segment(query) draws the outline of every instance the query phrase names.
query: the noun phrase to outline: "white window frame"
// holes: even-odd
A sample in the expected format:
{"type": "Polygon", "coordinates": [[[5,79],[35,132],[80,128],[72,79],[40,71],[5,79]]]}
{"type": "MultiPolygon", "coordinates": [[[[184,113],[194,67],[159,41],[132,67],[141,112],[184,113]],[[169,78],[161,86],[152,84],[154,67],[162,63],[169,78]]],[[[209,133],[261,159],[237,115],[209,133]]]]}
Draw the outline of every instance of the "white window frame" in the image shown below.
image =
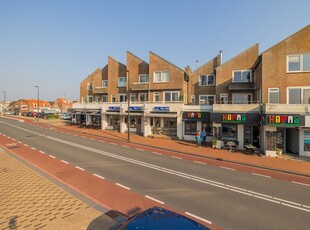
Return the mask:
{"type": "Polygon", "coordinates": [[[139,83],[149,83],[149,74],[139,74],[139,83]],[[145,78],[144,80],[142,79],[145,78]]]}
{"type": "Polygon", "coordinates": [[[173,102],[180,101],[180,92],[178,91],[164,91],[163,94],[163,101],[166,102],[173,102]],[[171,100],[170,101],[166,101],[166,93],[170,93],[170,96],[171,100]],[[172,94],[176,94],[175,93],[177,94],[177,100],[176,101],[171,99],[173,98],[172,95],[172,94]]]}
{"type": "Polygon", "coordinates": [[[191,104],[194,105],[196,104],[195,97],[195,95],[191,95],[191,104]]]}
{"type": "Polygon", "coordinates": [[[139,93],[138,96],[138,101],[140,102],[144,102],[148,101],[148,93],[139,93]],[[145,96],[145,100],[144,101],[140,100],[140,98],[143,94],[145,96]]]}
{"type": "Polygon", "coordinates": [[[287,73],[302,72],[310,72],[310,70],[304,70],[304,55],[310,55],[310,54],[306,53],[307,54],[293,54],[287,55],[287,73]],[[299,70],[294,70],[290,71],[289,68],[289,58],[292,57],[298,57],[300,61],[300,63],[299,70]]]}
{"type": "Polygon", "coordinates": [[[95,102],[98,103],[100,102],[100,96],[95,96],[95,102]]]}
{"type": "Polygon", "coordinates": [[[127,86],[127,82],[126,77],[119,77],[118,80],[118,87],[126,87],[127,86]],[[124,81],[121,81],[122,80],[124,81]]]}
{"type": "Polygon", "coordinates": [[[126,102],[127,100],[127,94],[126,93],[124,94],[118,94],[118,101],[121,102],[126,102]],[[121,97],[124,97],[125,100],[121,100],[121,97]]]}
{"type": "Polygon", "coordinates": [[[214,86],[215,84],[215,75],[213,74],[207,74],[209,75],[199,75],[199,86],[214,86]],[[203,76],[207,77],[206,78],[206,84],[203,85],[201,79],[203,76]],[[209,78],[212,77],[213,77],[214,81],[213,80],[213,84],[209,84],[209,78]]]}
{"type": "Polygon", "coordinates": [[[102,80],[102,88],[107,88],[108,86],[108,80],[102,80]]]}
{"type": "Polygon", "coordinates": [[[82,99],[82,103],[86,103],[86,96],[83,96],[82,99]]]}
{"type": "Polygon", "coordinates": [[[102,96],[101,100],[102,98],[102,102],[108,102],[108,96],[106,95],[102,95],[102,96]],[[104,97],[106,100],[107,101],[104,101],[104,97]]]}
{"type": "Polygon", "coordinates": [[[222,104],[228,104],[228,94],[226,93],[221,93],[220,96],[220,103],[222,104]],[[223,100],[224,103],[222,103],[222,98],[223,99],[227,99],[225,100],[223,100]]]}
{"type": "Polygon", "coordinates": [[[300,100],[302,105],[303,104],[307,104],[309,103],[304,103],[304,95],[303,90],[307,89],[308,91],[310,88],[310,87],[305,87],[299,86],[301,87],[287,87],[287,95],[286,93],[287,97],[287,104],[289,104],[289,90],[292,89],[300,89],[301,91],[300,100]]]}
{"type": "Polygon", "coordinates": [[[199,95],[199,105],[209,105],[211,104],[208,104],[209,102],[208,98],[211,97],[213,97],[213,101],[214,103],[212,104],[215,104],[216,100],[216,96],[214,95],[199,95]],[[204,98],[203,100],[202,97],[207,97],[207,98],[208,103],[207,104],[204,98]],[[201,102],[204,101],[204,103],[201,102]]]}
{"type": "Polygon", "coordinates": [[[280,93],[280,89],[278,88],[268,88],[268,103],[272,103],[270,101],[270,93],[278,93],[278,103],[274,103],[277,104],[280,102],[280,97],[279,99],[280,93]]]}
{"type": "Polygon", "coordinates": [[[154,92],[153,95],[153,101],[155,102],[159,102],[160,100],[160,93],[158,92],[154,92]],[[158,97],[158,100],[155,99],[158,97]]]}
{"type": "Polygon", "coordinates": [[[87,102],[89,103],[93,103],[93,96],[92,95],[88,95],[87,98],[87,102]]]}
{"type": "Polygon", "coordinates": [[[131,93],[130,96],[130,101],[132,102],[136,101],[136,97],[135,93],[131,93]]]}
{"type": "Polygon", "coordinates": [[[170,71],[166,70],[162,71],[154,71],[153,76],[153,82],[156,83],[161,83],[170,82],[170,75],[170,71]],[[168,79],[169,77],[168,81],[167,79],[163,79],[163,78],[162,74],[165,73],[163,72],[168,73],[168,79]],[[158,82],[156,79],[156,73],[160,73],[160,79],[158,82]]]}
{"type": "Polygon", "coordinates": [[[111,102],[116,102],[116,96],[115,95],[111,95],[111,102]],[[113,99],[114,99],[114,100],[113,101],[113,99]]]}
{"type": "Polygon", "coordinates": [[[87,85],[87,90],[92,90],[92,82],[88,82],[87,85]]]}
{"type": "Polygon", "coordinates": [[[240,83],[249,82],[253,82],[252,71],[251,69],[247,69],[243,70],[233,70],[232,73],[232,82],[235,83],[240,83]],[[244,72],[250,72],[250,79],[245,79],[247,80],[242,79],[242,77],[244,72]],[[237,72],[241,72],[241,81],[236,81],[235,78],[235,73],[237,72]]]}

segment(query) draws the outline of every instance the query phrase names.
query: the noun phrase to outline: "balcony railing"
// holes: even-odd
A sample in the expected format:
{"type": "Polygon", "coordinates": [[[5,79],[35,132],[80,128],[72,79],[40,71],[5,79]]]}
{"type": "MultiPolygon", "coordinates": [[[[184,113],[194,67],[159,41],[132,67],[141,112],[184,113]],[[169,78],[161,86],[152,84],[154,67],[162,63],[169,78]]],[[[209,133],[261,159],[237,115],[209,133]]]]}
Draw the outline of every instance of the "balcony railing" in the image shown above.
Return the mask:
{"type": "Polygon", "coordinates": [[[254,82],[231,82],[233,83],[229,83],[228,89],[233,91],[234,90],[255,90],[255,86],[254,82]]]}
{"type": "Polygon", "coordinates": [[[134,83],[136,84],[131,84],[131,90],[134,91],[144,91],[149,89],[149,83],[134,83]]]}
{"type": "Polygon", "coordinates": [[[99,94],[108,93],[108,88],[97,87],[95,88],[94,89],[93,93],[95,94],[99,94]]]}

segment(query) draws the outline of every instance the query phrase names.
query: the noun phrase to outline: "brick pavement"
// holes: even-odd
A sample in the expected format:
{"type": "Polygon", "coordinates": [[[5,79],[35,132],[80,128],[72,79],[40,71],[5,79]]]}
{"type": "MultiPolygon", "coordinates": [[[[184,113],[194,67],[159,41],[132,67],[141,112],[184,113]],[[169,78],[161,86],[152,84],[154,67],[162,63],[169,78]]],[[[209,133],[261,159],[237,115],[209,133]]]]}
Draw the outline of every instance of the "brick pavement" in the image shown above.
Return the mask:
{"type": "Polygon", "coordinates": [[[0,149],[0,230],[10,229],[86,229],[89,223],[95,218],[101,215],[102,213],[91,207],[56,185],[21,163],[0,149]]]}

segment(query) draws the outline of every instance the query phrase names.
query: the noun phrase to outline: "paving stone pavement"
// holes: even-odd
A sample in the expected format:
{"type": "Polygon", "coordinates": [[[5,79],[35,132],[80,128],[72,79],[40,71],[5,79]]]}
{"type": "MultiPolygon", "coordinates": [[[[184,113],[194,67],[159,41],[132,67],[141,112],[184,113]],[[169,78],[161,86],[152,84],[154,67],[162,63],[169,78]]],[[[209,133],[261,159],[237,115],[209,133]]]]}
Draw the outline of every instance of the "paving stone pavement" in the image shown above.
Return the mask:
{"type": "Polygon", "coordinates": [[[10,229],[87,229],[88,224],[94,219],[102,214],[102,213],[83,202],[42,176],[31,169],[0,149],[0,230],[10,229]]]}

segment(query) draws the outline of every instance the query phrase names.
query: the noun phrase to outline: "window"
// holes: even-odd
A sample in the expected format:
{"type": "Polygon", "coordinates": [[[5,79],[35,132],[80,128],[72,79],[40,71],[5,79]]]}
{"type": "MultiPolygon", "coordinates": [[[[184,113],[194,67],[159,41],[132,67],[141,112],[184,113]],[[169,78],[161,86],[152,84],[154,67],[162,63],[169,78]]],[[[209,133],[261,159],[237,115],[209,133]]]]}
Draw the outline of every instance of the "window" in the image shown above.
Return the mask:
{"type": "Polygon", "coordinates": [[[235,124],[222,124],[222,131],[221,129],[222,133],[221,133],[222,135],[222,140],[237,140],[237,125],[235,124]]]}
{"type": "Polygon", "coordinates": [[[195,135],[197,130],[197,122],[195,121],[185,121],[185,127],[184,134],[187,135],[195,135]]]}
{"type": "Polygon", "coordinates": [[[213,95],[199,95],[199,104],[202,105],[213,105],[215,101],[215,96],[213,95]]]}
{"type": "Polygon", "coordinates": [[[139,77],[139,83],[142,83],[149,82],[149,75],[147,74],[140,74],[139,77]]]}
{"type": "Polygon", "coordinates": [[[212,73],[211,75],[200,75],[199,78],[199,86],[213,86],[215,83],[215,77],[212,73]]]}
{"type": "Polygon", "coordinates": [[[127,97],[127,95],[125,94],[120,94],[118,95],[119,99],[119,102],[125,102],[127,97]]]}
{"type": "Polygon", "coordinates": [[[88,96],[88,102],[91,103],[93,102],[93,96],[88,96]]]}
{"type": "Polygon", "coordinates": [[[223,104],[228,104],[228,94],[220,94],[220,103],[223,104]]]}
{"type": "Polygon", "coordinates": [[[116,102],[116,98],[115,95],[111,95],[111,102],[116,102]]]}
{"type": "Polygon", "coordinates": [[[102,102],[108,102],[108,96],[106,95],[102,95],[102,102]]]}
{"type": "Polygon", "coordinates": [[[153,94],[153,100],[156,102],[160,101],[160,93],[156,92],[153,94]]]}
{"type": "Polygon", "coordinates": [[[133,102],[137,99],[135,99],[135,94],[133,93],[131,93],[130,96],[130,101],[133,102]]]}
{"type": "Polygon", "coordinates": [[[118,80],[118,87],[126,87],[126,78],[124,77],[119,77],[118,80]]]}
{"type": "Polygon", "coordinates": [[[233,71],[233,82],[252,82],[252,77],[251,70],[243,70],[239,71],[233,71]]]}
{"type": "Polygon", "coordinates": [[[288,88],[288,104],[310,104],[310,88],[288,88]]]}
{"type": "Polygon", "coordinates": [[[154,73],[154,82],[156,83],[165,82],[169,82],[170,80],[170,72],[168,71],[157,71],[155,72],[154,73]]]}
{"type": "Polygon", "coordinates": [[[288,55],[287,58],[287,72],[303,72],[310,71],[310,54],[300,54],[298,55],[288,55]]]}
{"type": "Polygon", "coordinates": [[[86,97],[84,95],[82,98],[82,103],[86,103],[86,97]]]}
{"type": "Polygon", "coordinates": [[[108,86],[108,80],[102,80],[102,86],[103,88],[107,88],[108,86]]]}
{"type": "Polygon", "coordinates": [[[146,93],[139,93],[139,102],[144,102],[148,100],[148,94],[146,93]]]}
{"type": "Polygon", "coordinates": [[[88,82],[87,85],[87,90],[92,90],[92,83],[88,82]]]}
{"type": "Polygon", "coordinates": [[[269,88],[268,91],[268,103],[279,103],[279,88],[269,88]]]}
{"type": "Polygon", "coordinates": [[[232,93],[232,103],[235,104],[248,104],[252,103],[252,94],[242,93],[238,94],[234,93],[233,95],[232,93]]]}
{"type": "Polygon", "coordinates": [[[167,91],[169,92],[164,92],[164,100],[165,102],[174,101],[179,101],[179,92],[177,91],[167,91]]]}
{"type": "Polygon", "coordinates": [[[195,105],[195,95],[192,95],[191,98],[191,104],[194,105],[195,105]]]}
{"type": "Polygon", "coordinates": [[[95,102],[98,103],[99,103],[100,97],[101,96],[96,96],[95,98],[95,102]]]}

